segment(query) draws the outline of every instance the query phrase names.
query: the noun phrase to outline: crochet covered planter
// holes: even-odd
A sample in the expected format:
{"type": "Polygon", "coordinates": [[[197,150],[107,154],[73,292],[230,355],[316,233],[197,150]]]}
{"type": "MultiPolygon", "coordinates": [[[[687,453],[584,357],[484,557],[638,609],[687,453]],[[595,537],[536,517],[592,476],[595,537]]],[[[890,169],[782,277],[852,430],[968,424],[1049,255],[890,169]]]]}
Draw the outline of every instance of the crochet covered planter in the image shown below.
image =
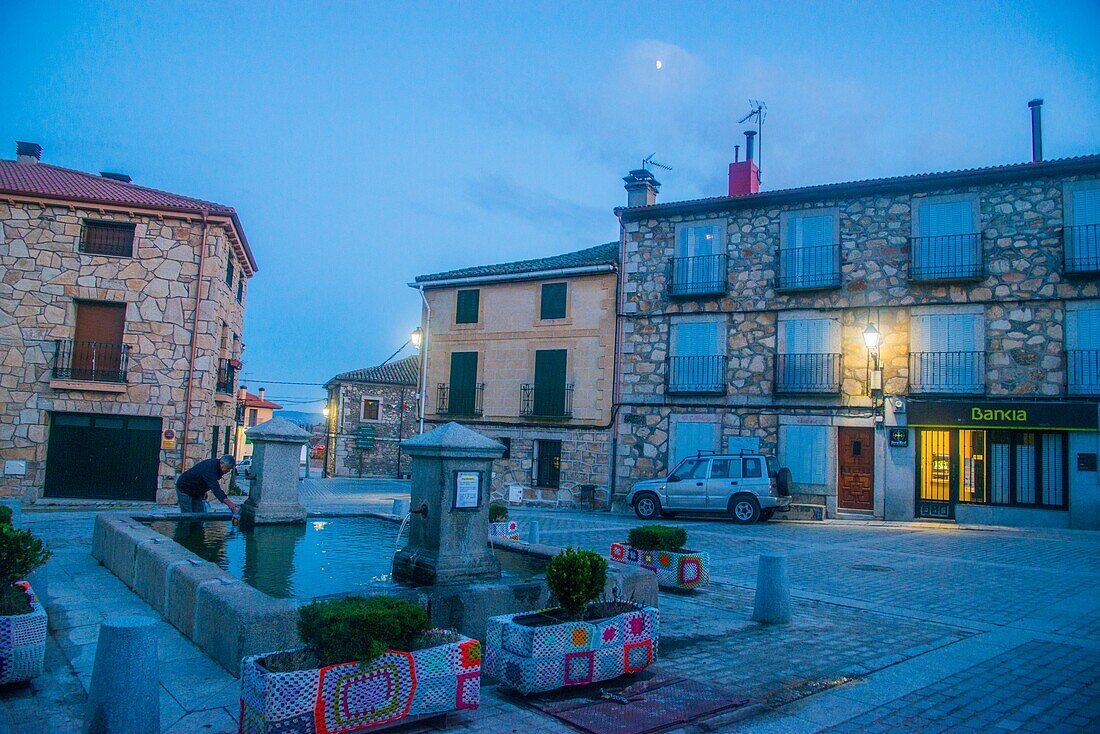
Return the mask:
{"type": "Polygon", "coordinates": [[[492,617],[487,621],[485,658],[485,672],[524,694],[534,693],[607,680],[643,670],[656,660],[659,631],[659,616],[656,608],[624,603],[628,610],[611,617],[596,621],[555,623],[533,626],[516,620],[532,620],[543,615],[527,613],[492,617]]]}
{"type": "Polygon", "coordinates": [[[366,665],[352,662],[317,669],[278,673],[267,670],[262,663],[264,655],[245,658],[242,662],[240,734],[347,734],[430,716],[479,707],[480,692],[481,646],[478,640],[462,637],[457,641],[411,652],[390,651],[366,665]]]}
{"type": "Polygon", "coordinates": [[[47,614],[28,583],[24,581],[16,584],[26,595],[31,605],[31,611],[24,614],[8,616],[0,616],[0,684],[25,681],[35,678],[43,672],[48,623],[47,614]]]}
{"type": "Polygon", "coordinates": [[[500,538],[518,541],[520,538],[516,521],[512,520],[489,523],[489,538],[500,538]]]}
{"type": "Polygon", "coordinates": [[[610,557],[612,561],[628,565],[638,566],[655,572],[658,578],[658,585],[662,587],[685,589],[695,589],[706,585],[710,582],[709,554],[705,552],[686,551],[640,550],[625,543],[612,543],[610,557]]]}

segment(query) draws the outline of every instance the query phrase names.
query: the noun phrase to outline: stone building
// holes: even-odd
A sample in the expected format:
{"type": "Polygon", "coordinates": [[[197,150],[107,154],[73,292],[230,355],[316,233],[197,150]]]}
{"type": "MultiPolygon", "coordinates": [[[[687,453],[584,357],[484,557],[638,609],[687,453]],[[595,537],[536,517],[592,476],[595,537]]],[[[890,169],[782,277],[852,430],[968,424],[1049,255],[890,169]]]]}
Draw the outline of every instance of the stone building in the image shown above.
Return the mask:
{"type": "Polygon", "coordinates": [[[339,374],[326,383],[328,432],[325,447],[324,467],[326,476],[384,477],[401,478],[409,473],[409,464],[400,447],[400,440],[417,434],[416,401],[419,372],[419,357],[414,355],[392,362],[339,374]]]}
{"type": "Polygon", "coordinates": [[[432,425],[454,420],[505,443],[507,451],[494,469],[493,497],[542,503],[581,502],[604,506],[608,500],[610,441],[615,344],[615,306],[618,248],[615,242],[557,256],[418,276],[411,286],[420,290],[424,303],[422,328],[427,336],[424,417],[432,425]],[[595,485],[583,492],[577,489],[582,485],[595,485]]]}
{"type": "Polygon", "coordinates": [[[749,137],[750,160],[730,164],[728,196],[657,204],[658,182],[644,169],[627,176],[628,206],[617,210],[622,231],[621,346],[616,494],[622,497],[635,481],[659,476],[695,452],[763,448],[792,470],[799,502],[826,506],[827,515],[1098,528],[1097,409],[1100,379],[1100,155],[761,192],[749,137]]]}
{"type": "Polygon", "coordinates": [[[247,281],[258,269],[237,214],[231,207],[138,186],[123,174],[90,174],[41,163],[41,145],[19,142],[16,161],[0,159],[0,459],[5,461],[0,496],[34,499],[63,497],[174,501],[174,479],[182,468],[231,447],[235,415],[235,378],[243,346],[241,339],[247,281]]]}
{"type": "Polygon", "coordinates": [[[251,456],[253,452],[253,447],[246,434],[247,429],[266,422],[272,419],[275,410],[282,410],[282,405],[266,399],[266,388],[259,388],[258,395],[247,392],[247,387],[242,385],[239,389],[237,402],[240,413],[236,431],[234,455],[238,461],[247,456],[251,456]]]}

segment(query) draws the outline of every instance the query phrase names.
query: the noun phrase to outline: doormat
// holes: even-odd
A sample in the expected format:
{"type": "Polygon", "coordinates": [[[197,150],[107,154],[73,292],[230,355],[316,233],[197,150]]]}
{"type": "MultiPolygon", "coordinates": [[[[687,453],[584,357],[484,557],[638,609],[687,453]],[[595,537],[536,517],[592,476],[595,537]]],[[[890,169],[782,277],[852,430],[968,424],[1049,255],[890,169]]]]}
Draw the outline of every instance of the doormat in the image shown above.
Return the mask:
{"type": "Polygon", "coordinates": [[[725,689],[690,679],[655,674],[647,679],[638,680],[625,687],[617,687],[615,680],[603,685],[588,686],[581,690],[574,689],[526,699],[528,705],[588,734],[653,734],[721,713],[747,707],[753,702],[748,698],[730,695],[725,689]]]}

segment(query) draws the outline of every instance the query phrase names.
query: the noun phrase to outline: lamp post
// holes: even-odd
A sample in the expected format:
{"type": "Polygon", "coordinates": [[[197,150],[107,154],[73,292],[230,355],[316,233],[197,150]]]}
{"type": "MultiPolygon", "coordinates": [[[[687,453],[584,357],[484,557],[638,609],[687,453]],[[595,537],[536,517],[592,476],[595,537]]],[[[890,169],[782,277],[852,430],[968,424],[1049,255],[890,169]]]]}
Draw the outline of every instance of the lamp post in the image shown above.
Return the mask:
{"type": "Polygon", "coordinates": [[[420,352],[420,359],[418,379],[419,384],[418,388],[417,405],[419,428],[419,433],[424,433],[424,422],[426,391],[426,366],[427,344],[424,339],[424,333],[421,327],[417,327],[410,335],[410,341],[420,352]]]}
{"type": "Polygon", "coordinates": [[[328,477],[329,473],[328,469],[329,465],[330,450],[334,452],[335,447],[331,445],[334,441],[334,433],[332,429],[330,418],[331,410],[327,403],[322,409],[322,414],[325,421],[325,441],[323,455],[322,478],[328,477]]]}
{"type": "Polygon", "coordinates": [[[880,357],[881,334],[873,323],[869,322],[863,333],[870,361],[869,378],[869,392],[871,397],[872,411],[876,428],[883,428],[884,418],[882,413],[883,385],[883,376],[880,357]]]}

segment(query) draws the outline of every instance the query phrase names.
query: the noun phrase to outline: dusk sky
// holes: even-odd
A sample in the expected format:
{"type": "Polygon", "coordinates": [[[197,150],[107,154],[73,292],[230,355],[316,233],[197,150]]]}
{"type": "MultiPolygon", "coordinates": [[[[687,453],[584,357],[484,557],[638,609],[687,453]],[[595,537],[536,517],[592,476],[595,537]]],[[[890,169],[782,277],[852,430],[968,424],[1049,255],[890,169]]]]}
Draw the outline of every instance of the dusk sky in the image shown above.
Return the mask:
{"type": "Polygon", "coordinates": [[[0,158],[14,158],[15,139],[41,143],[45,162],[81,170],[126,172],[139,184],[235,206],[261,268],[248,289],[244,382],[293,408],[319,410],[319,387],[276,385],[274,381],[320,383],[338,372],[379,363],[397,349],[420,320],[420,297],[406,285],[416,275],[472,265],[550,255],[618,239],[613,207],[626,203],[621,177],[651,152],[675,170],[659,173],[661,202],[725,194],[725,169],[742,138],[749,97],[765,100],[763,189],[1027,161],[1030,157],[1029,98],[1043,97],[1044,152],[1049,159],[1100,152],[1100,2],[864,3],[293,3],[57,3],[1,1],[0,158]]]}

